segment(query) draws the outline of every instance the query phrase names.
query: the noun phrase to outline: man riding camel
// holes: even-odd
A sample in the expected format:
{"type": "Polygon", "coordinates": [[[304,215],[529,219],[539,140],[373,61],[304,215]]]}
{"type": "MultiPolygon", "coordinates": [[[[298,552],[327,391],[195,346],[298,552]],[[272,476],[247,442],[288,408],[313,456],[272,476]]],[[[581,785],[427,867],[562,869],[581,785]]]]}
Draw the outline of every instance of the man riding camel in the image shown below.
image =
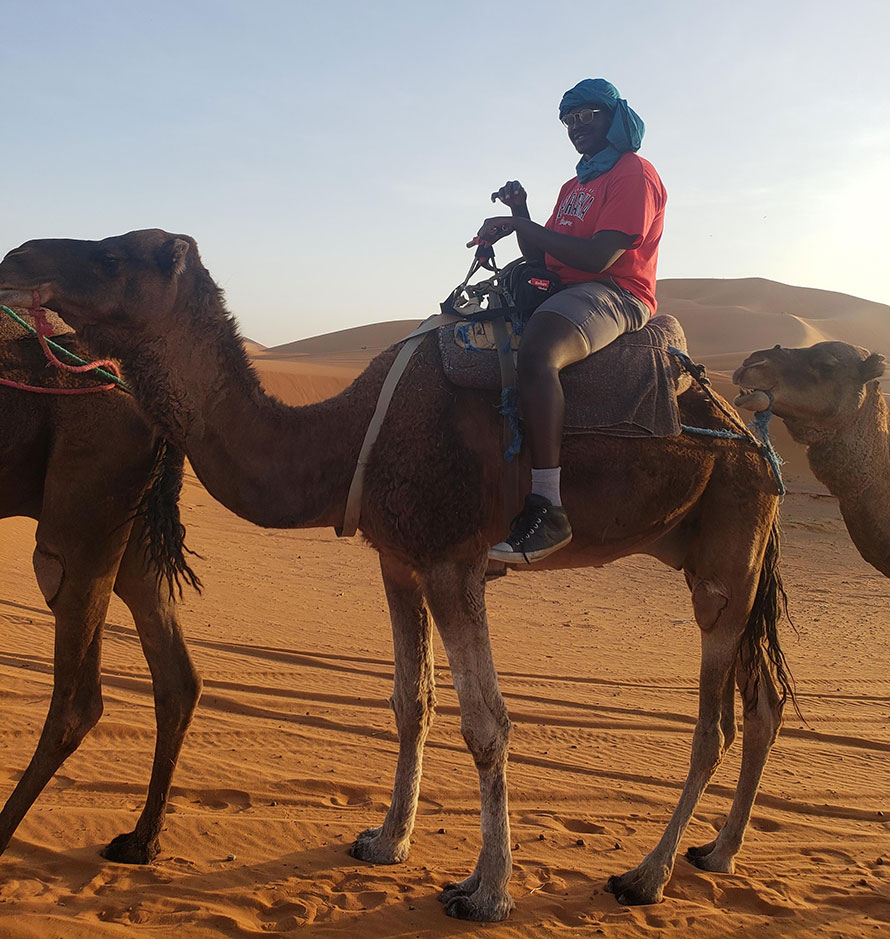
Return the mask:
{"type": "Polygon", "coordinates": [[[581,156],[576,175],[562,186],[551,217],[543,227],[530,219],[526,192],[519,181],[508,182],[491,196],[511,208],[512,217],[486,218],[476,239],[490,244],[515,231],[523,258],[545,266],[560,278],[565,287],[545,300],[534,312],[524,328],[518,358],[518,385],[526,436],[532,460],[532,488],[505,541],[491,547],[488,557],[510,564],[540,560],[569,543],[573,533],[560,497],[560,456],[565,404],[559,377],[560,370],[600,350],[622,334],[641,329],[656,310],[655,289],[657,250],[662,231],[666,192],[653,165],[637,155],[645,125],[609,81],[602,79],[585,79],[564,94],[558,116],[568,130],[569,139],[581,156]]]}

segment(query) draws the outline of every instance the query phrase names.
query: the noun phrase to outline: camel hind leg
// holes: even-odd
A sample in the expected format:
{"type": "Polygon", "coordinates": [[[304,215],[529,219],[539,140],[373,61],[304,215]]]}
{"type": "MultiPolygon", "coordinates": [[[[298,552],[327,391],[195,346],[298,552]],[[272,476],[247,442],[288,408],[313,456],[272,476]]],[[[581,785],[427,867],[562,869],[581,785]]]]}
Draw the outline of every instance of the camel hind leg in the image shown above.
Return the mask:
{"type": "MultiPolygon", "coordinates": [[[[609,880],[607,887],[623,905],[659,902],[674,865],[679,842],[706,787],[726,751],[735,724],[732,716],[733,686],[742,641],[757,625],[751,618],[758,583],[763,584],[763,561],[768,541],[767,530],[775,513],[764,506],[762,513],[749,513],[747,539],[742,519],[736,527],[721,525],[718,531],[734,530],[734,550],[730,550],[717,531],[701,537],[686,568],[702,643],[698,718],[694,734],[689,771],[677,806],[659,843],[637,868],[609,880]]],[[[770,745],[778,725],[771,727],[772,683],[764,683],[752,718],[745,721],[745,733],[753,729],[754,739],[743,744],[743,769],[740,783],[745,789],[737,793],[735,815],[717,858],[740,841],[751,809],[745,802],[753,801],[769,748],[759,739],[767,726],[770,745]]],[[[763,659],[750,662],[752,670],[759,674],[763,659]]],[[[755,644],[758,648],[762,637],[757,636],[755,644]]]]}
{"type": "Polygon", "coordinates": [[[189,655],[178,619],[176,605],[168,587],[153,567],[147,568],[141,549],[137,522],[119,569],[114,589],[131,611],[151,676],[156,716],[156,741],[146,803],[133,831],[116,836],[101,853],[111,861],[135,864],[148,864],[159,852],[159,835],[164,822],[172,778],[185,736],[199,699],[202,683],[189,655]]]}
{"type": "Polygon", "coordinates": [[[380,559],[384,585],[392,623],[394,651],[394,688],[391,700],[398,730],[399,752],[391,803],[382,826],[366,830],[358,835],[350,850],[352,857],[375,863],[397,863],[407,858],[417,809],[422,768],[423,747],[433,719],[435,696],[430,619],[420,586],[413,572],[382,553],[380,559]]]}
{"type": "Polygon", "coordinates": [[[729,873],[734,872],[734,859],[741,847],[756,795],[769,753],[779,731],[786,697],[793,693],[775,628],[785,608],[786,600],[777,567],[779,555],[778,528],[774,525],[768,542],[752,616],[759,618],[754,631],[756,646],[749,645],[746,653],[741,655],[736,671],[736,679],[743,705],[743,748],[741,768],[732,807],[716,839],[705,845],[688,849],[686,857],[694,864],[704,870],[729,873]],[[773,670],[782,688],[781,696],[777,689],[773,670]],[[772,665],[768,663],[761,650],[765,647],[772,665]]]}
{"type": "Polygon", "coordinates": [[[783,704],[769,669],[761,664],[757,683],[757,694],[752,703],[751,691],[755,675],[739,668],[738,687],[743,701],[750,702],[744,711],[742,762],[735,795],[730,811],[716,839],[703,846],[689,848],[686,854],[688,860],[701,869],[715,872],[734,873],[735,857],[741,847],[767,759],[780,727],[783,704]]]}

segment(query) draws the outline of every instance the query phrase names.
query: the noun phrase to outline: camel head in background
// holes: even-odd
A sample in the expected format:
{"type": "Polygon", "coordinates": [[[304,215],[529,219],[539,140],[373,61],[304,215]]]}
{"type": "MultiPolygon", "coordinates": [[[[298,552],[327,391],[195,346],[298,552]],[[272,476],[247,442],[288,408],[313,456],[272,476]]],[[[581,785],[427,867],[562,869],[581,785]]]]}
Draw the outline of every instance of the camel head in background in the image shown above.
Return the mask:
{"type": "Polygon", "coordinates": [[[885,360],[882,355],[839,341],[824,341],[809,347],[785,349],[778,345],[770,349],[753,352],[733,374],[733,381],[741,390],[734,400],[736,407],[754,411],[764,410],[769,406],[771,394],[773,413],[787,422],[793,435],[796,426],[828,429],[844,424],[859,410],[865,398],[867,384],[885,373],[885,360]]]}

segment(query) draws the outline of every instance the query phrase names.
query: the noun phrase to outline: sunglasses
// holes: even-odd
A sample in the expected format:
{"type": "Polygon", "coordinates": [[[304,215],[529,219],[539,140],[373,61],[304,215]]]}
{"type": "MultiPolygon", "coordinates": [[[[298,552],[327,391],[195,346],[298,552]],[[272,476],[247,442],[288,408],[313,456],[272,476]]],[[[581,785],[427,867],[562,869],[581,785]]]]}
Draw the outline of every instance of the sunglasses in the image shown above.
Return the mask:
{"type": "Polygon", "coordinates": [[[593,122],[595,115],[602,113],[602,109],[583,109],[571,112],[565,115],[561,120],[564,125],[569,128],[579,125],[587,125],[593,122]]]}

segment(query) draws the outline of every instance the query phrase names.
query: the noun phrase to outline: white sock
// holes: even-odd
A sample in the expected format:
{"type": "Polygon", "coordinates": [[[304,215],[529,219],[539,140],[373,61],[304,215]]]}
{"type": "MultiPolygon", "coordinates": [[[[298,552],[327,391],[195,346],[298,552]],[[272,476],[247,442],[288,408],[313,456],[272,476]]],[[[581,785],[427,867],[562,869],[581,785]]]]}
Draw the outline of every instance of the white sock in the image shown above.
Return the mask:
{"type": "Polygon", "coordinates": [[[560,478],[561,466],[550,468],[538,469],[532,468],[532,479],[531,492],[545,497],[555,506],[561,506],[560,487],[560,478]]]}

